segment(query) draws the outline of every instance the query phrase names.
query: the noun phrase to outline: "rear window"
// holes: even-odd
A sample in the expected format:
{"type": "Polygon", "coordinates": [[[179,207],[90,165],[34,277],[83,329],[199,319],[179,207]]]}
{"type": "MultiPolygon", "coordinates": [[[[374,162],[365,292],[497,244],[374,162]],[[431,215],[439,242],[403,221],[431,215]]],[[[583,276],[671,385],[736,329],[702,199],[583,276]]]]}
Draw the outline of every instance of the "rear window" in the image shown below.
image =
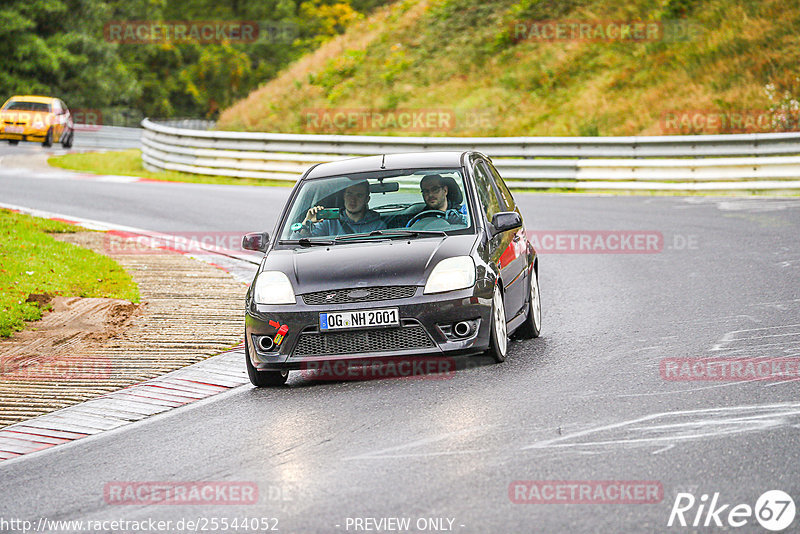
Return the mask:
{"type": "Polygon", "coordinates": [[[50,112],[51,108],[50,104],[38,102],[18,101],[11,101],[2,109],[5,111],[18,111],[41,112],[50,112]]]}

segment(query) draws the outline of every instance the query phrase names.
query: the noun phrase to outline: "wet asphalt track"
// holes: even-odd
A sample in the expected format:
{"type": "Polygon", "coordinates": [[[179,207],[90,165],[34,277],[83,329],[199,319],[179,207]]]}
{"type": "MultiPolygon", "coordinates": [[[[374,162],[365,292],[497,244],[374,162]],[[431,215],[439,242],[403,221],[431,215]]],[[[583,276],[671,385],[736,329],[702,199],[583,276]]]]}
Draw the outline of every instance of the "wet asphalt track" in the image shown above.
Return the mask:
{"type": "MultiPolygon", "coordinates": [[[[722,532],[718,527],[666,527],[676,492],[719,494],[719,503],[752,505],[765,490],[786,490],[800,506],[800,399],[798,382],[703,382],[662,380],[658,369],[663,358],[800,356],[800,200],[569,196],[516,194],[529,230],[640,230],[662,232],[664,250],[647,254],[540,254],[545,331],[540,339],[513,343],[505,364],[471,366],[449,379],[317,383],[294,373],[285,388],[258,390],[248,386],[134,425],[0,465],[0,518],[84,520],[170,520],[173,533],[179,520],[222,518],[277,518],[279,532],[355,532],[354,518],[410,518],[413,533],[419,518],[450,518],[453,532],[722,532]],[[104,486],[119,481],[252,481],[260,487],[258,503],[250,505],[117,505],[104,502],[104,486]],[[655,504],[514,504],[509,497],[509,485],[516,480],[639,480],[660,482],[665,496],[655,504]]],[[[288,189],[145,183],[122,184],[33,178],[25,172],[0,177],[0,202],[161,231],[222,231],[271,230],[288,189]]],[[[765,532],[752,517],[734,532],[765,532]]],[[[786,532],[800,530],[800,516],[786,532]]]]}

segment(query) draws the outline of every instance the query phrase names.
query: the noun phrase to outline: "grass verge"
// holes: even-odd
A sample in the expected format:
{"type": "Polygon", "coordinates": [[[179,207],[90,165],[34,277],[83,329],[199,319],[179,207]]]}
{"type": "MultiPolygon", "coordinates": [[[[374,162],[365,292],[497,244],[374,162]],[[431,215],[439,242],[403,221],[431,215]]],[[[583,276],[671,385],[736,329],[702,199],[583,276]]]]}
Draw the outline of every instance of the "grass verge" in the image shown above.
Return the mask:
{"type": "Polygon", "coordinates": [[[38,218],[0,209],[0,339],[25,328],[25,321],[36,321],[49,306],[27,301],[31,294],[42,294],[67,296],[119,298],[135,302],[139,300],[138,288],[131,276],[110,258],[71,244],[57,241],[47,233],[75,233],[76,227],[61,222],[38,218]]]}
{"type": "Polygon", "coordinates": [[[174,171],[150,172],[142,166],[141,151],[136,148],[122,151],[100,152],[93,152],[55,156],[48,159],[48,165],[74,171],[110,175],[133,176],[151,180],[208,184],[238,185],[277,186],[287,187],[294,185],[294,182],[278,180],[197,175],[174,171]]]}

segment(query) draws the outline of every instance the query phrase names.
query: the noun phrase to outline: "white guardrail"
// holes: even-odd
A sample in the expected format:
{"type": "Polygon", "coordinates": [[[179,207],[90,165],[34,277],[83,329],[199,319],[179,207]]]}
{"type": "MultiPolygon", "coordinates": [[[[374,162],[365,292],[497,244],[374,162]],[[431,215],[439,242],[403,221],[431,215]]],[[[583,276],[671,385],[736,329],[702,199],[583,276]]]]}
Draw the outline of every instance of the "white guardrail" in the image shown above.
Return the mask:
{"type": "Polygon", "coordinates": [[[141,145],[141,137],[143,130],[140,128],[120,127],[114,126],[102,126],[75,124],[74,148],[79,149],[120,149],[139,148],[141,145]]]}
{"type": "Polygon", "coordinates": [[[545,188],[675,190],[767,190],[800,189],[800,132],[757,134],[633,137],[507,137],[503,138],[415,137],[285,134],[215,131],[193,129],[143,119],[142,156],[145,167],[151,170],[173,170],[197,174],[284,180],[294,181],[312,164],[363,155],[434,150],[477,150],[490,156],[501,174],[515,188],[541,189],[545,188]]]}

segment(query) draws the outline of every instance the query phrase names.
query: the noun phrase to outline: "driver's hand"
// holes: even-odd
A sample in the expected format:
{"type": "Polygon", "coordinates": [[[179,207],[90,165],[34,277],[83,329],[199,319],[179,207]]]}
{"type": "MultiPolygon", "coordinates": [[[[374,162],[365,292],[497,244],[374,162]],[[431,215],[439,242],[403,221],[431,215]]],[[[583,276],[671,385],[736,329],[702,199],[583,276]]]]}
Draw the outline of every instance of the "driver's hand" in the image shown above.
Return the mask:
{"type": "Polygon", "coordinates": [[[460,213],[455,210],[450,209],[445,212],[445,219],[448,223],[455,224],[461,224],[463,220],[460,213]]]}
{"type": "Polygon", "coordinates": [[[317,218],[317,213],[325,208],[322,206],[316,206],[308,210],[304,223],[308,221],[315,223],[319,222],[317,218]]]}

